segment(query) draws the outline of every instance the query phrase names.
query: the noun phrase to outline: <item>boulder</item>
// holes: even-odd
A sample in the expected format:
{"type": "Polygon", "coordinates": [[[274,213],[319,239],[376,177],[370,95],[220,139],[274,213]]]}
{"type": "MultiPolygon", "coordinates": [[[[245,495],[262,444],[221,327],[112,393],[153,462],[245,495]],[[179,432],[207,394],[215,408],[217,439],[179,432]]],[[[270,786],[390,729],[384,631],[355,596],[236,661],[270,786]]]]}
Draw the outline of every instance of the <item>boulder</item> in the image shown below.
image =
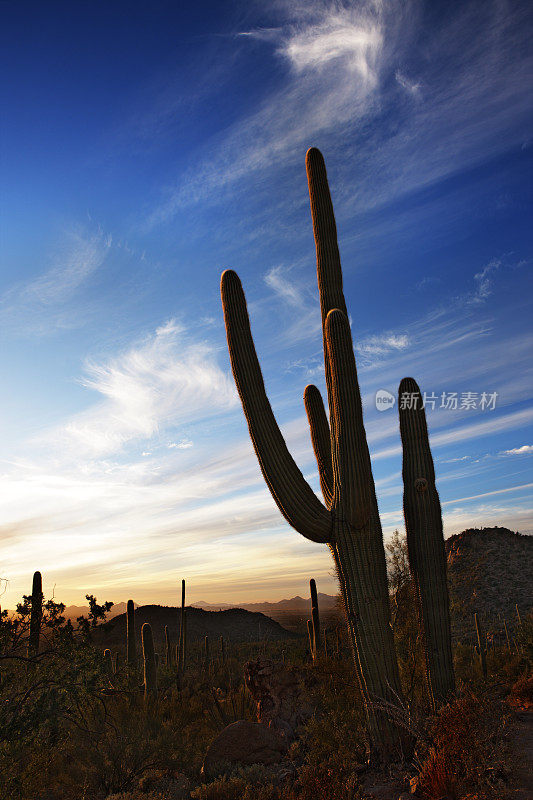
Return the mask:
{"type": "Polygon", "coordinates": [[[211,774],[217,765],[226,763],[237,764],[257,764],[270,765],[279,762],[285,753],[285,745],[274,732],[262,724],[246,720],[240,720],[225,727],[212,742],[205,756],[203,770],[204,774],[211,774]]]}

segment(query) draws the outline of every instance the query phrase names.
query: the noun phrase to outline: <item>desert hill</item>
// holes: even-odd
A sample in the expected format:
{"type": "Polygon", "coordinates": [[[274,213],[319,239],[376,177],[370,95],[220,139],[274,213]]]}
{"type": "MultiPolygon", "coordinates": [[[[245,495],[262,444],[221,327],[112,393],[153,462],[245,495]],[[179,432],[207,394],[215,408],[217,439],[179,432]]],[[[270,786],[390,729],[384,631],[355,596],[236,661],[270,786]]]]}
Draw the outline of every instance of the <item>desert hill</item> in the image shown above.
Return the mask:
{"type": "Polygon", "coordinates": [[[469,529],[449,538],[445,543],[452,614],[452,627],[457,638],[473,635],[473,612],[481,613],[487,629],[500,629],[504,623],[499,618],[506,620],[508,628],[513,629],[518,621],[516,604],[522,616],[533,610],[533,537],[514,532],[504,527],[469,529]]]}
{"type": "MultiPolygon", "coordinates": [[[[207,611],[203,609],[187,606],[186,610],[187,624],[187,638],[189,642],[202,641],[206,635],[214,644],[222,635],[227,642],[257,641],[266,639],[273,641],[293,638],[293,634],[286,630],[276,622],[260,613],[253,613],[243,609],[231,609],[220,611],[207,611]]],[[[147,605],[137,607],[135,614],[135,625],[139,642],[142,624],[148,622],[152,627],[156,648],[161,649],[164,641],[164,627],[168,626],[172,642],[176,643],[178,635],[180,608],[155,605],[147,605]]],[[[108,647],[125,645],[126,637],[126,614],[123,613],[106,622],[99,631],[98,637],[102,644],[108,647]]]]}

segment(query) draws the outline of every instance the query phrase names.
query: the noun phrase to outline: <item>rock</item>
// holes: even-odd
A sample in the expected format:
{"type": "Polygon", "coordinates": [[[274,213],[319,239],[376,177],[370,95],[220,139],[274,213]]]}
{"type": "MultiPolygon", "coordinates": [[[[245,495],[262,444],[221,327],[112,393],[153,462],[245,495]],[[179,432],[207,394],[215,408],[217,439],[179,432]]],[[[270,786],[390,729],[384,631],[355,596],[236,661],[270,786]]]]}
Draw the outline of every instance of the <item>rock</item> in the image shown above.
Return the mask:
{"type": "Polygon", "coordinates": [[[259,723],[245,720],[240,720],[225,727],[213,741],[208,749],[204,761],[203,770],[205,774],[212,774],[218,765],[223,763],[240,764],[256,764],[271,765],[279,762],[284,754],[286,747],[274,731],[259,723]]]}
{"type": "Polygon", "coordinates": [[[245,682],[256,704],[257,720],[274,731],[288,743],[295,739],[298,727],[306,722],[313,715],[313,710],[304,700],[298,676],[295,671],[287,668],[284,664],[260,657],[255,661],[246,662],[244,669],[245,682]]]}
{"type": "Polygon", "coordinates": [[[377,784],[371,785],[364,786],[364,798],[372,798],[372,800],[397,800],[397,793],[398,789],[386,784],[377,784]]]}

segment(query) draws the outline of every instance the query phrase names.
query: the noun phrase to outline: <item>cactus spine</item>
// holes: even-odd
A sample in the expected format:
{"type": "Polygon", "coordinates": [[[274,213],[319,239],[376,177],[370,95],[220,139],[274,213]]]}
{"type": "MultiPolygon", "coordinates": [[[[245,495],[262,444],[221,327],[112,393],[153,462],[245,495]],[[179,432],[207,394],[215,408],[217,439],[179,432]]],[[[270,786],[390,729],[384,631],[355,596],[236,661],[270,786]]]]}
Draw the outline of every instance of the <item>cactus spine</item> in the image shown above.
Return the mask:
{"type": "Polygon", "coordinates": [[[137,663],[136,644],[135,621],[135,608],[133,600],[129,599],[127,603],[127,660],[129,668],[135,668],[137,663]]]}
{"type": "Polygon", "coordinates": [[[405,740],[399,729],[391,720],[386,710],[389,703],[397,704],[402,696],[390,618],[385,552],[365,431],[350,327],[342,287],[342,277],[333,210],[323,158],[316,148],[307,152],[306,163],[317,257],[317,269],[323,330],[326,382],[330,413],[331,432],[319,390],[314,386],[306,387],[304,397],[324,500],[323,505],[307,483],[288,450],[268,400],[251,333],[245,298],[238,275],[229,269],[222,274],[221,291],[231,365],[256,454],[267,484],[283,516],[300,533],[313,542],[328,544],[332,552],[339,578],[356,668],[366,708],[372,755],[378,758],[393,758],[405,740]]]}
{"type": "Polygon", "coordinates": [[[156,655],[154,649],[154,645],[152,631],[151,627],[149,623],[144,623],[141,630],[144,672],[144,687],[145,699],[157,697],[157,676],[156,655]]]}
{"type": "Polygon", "coordinates": [[[414,581],[418,613],[425,644],[426,677],[430,698],[435,711],[455,690],[446,568],[446,561],[440,500],[435,484],[435,475],[421,393],[416,381],[411,378],[405,378],[400,383],[398,404],[403,457],[404,510],[410,570],[414,581]]]}
{"type": "Polygon", "coordinates": [[[33,576],[31,602],[30,627],[28,645],[28,656],[32,657],[37,655],[39,651],[40,635],[41,630],[43,597],[42,588],[42,577],[40,572],[36,571],[33,576]]]}
{"type": "Polygon", "coordinates": [[[310,579],[310,588],[312,611],[313,642],[314,657],[316,660],[321,644],[320,624],[317,589],[315,579],[310,579]]]}

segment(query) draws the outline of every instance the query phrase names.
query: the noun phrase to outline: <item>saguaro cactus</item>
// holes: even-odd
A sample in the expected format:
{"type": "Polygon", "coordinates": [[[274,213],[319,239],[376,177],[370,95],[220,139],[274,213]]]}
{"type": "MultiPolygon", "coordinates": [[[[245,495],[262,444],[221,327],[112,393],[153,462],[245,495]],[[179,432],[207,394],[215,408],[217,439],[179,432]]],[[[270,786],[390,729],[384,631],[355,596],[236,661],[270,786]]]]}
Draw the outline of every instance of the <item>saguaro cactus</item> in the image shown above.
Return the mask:
{"type": "Polygon", "coordinates": [[[177,685],[180,689],[185,668],[186,654],[186,621],[185,598],[185,580],[182,580],[181,611],[178,646],[177,649],[177,685]]]}
{"type": "Polygon", "coordinates": [[[144,686],[145,698],[153,697],[157,697],[157,670],[152,631],[151,627],[149,623],[144,623],[141,630],[144,671],[144,686]]]}
{"type": "Polygon", "coordinates": [[[104,664],[104,668],[108,678],[111,683],[113,680],[113,668],[111,651],[109,649],[105,649],[103,654],[104,664]]]}
{"type": "Polygon", "coordinates": [[[313,638],[314,656],[316,658],[318,654],[321,643],[320,620],[319,616],[318,597],[315,579],[310,579],[310,588],[312,611],[313,638]]]}
{"type": "Polygon", "coordinates": [[[170,636],[169,629],[167,625],[165,625],[165,632],[166,654],[166,663],[167,667],[171,665],[172,661],[172,650],[170,636]]]}
{"type": "Polygon", "coordinates": [[[434,710],[449,698],[455,688],[450,624],[449,601],[446,572],[446,562],[440,501],[435,484],[435,475],[421,393],[415,379],[405,378],[400,382],[398,404],[403,457],[404,510],[410,570],[414,581],[419,620],[424,635],[427,685],[434,710]]]}
{"type": "Polygon", "coordinates": [[[39,650],[40,635],[42,618],[42,605],[43,601],[42,584],[42,577],[40,572],[36,571],[33,576],[31,602],[30,627],[28,645],[28,656],[31,657],[37,655],[39,650]]]}
{"type": "Polygon", "coordinates": [[[127,603],[127,660],[129,668],[134,668],[137,662],[136,645],[135,620],[135,608],[133,600],[129,599],[127,603]]]}
{"type": "Polygon", "coordinates": [[[314,640],[313,623],[311,619],[307,619],[307,629],[309,645],[309,649],[311,658],[314,662],[315,657],[314,648],[314,640]]]}
{"type": "Polygon", "coordinates": [[[385,710],[402,698],[390,618],[385,552],[365,431],[351,333],[342,286],[342,277],[335,222],[323,157],[316,148],[307,152],[306,162],[317,257],[317,269],[322,319],[326,381],[330,413],[331,432],[319,391],[314,385],[306,387],[304,397],[324,500],[320,502],[290,455],[268,400],[251,333],[245,298],[238,276],[230,269],[222,274],[221,291],[229,350],[233,373],[261,470],[276,503],[287,521],[310,541],[328,544],[332,552],[339,578],[356,668],[367,713],[368,725],[374,756],[387,758],[396,753],[403,740],[399,730],[385,710]]]}
{"type": "Polygon", "coordinates": [[[478,644],[478,655],[483,676],[486,678],[487,674],[486,647],[486,639],[481,620],[477,613],[474,613],[474,619],[478,644]]]}

